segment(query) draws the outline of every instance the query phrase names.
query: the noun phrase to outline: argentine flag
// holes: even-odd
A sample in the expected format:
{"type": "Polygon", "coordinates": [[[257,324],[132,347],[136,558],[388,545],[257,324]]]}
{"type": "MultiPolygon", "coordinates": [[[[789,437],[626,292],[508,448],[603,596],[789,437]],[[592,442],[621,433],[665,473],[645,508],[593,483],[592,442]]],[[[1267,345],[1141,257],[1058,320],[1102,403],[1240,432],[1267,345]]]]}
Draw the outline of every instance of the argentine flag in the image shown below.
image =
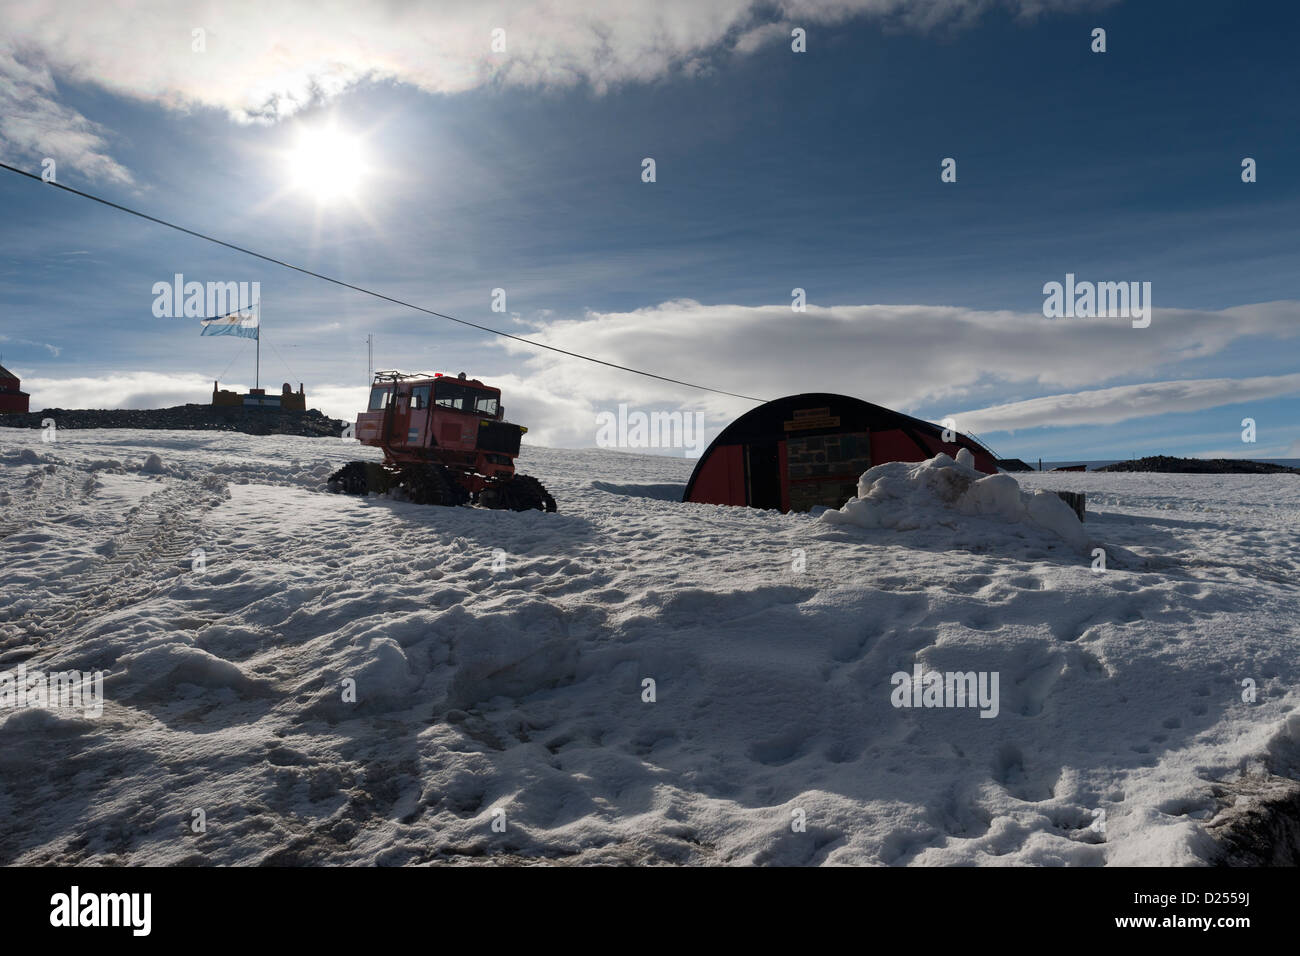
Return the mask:
{"type": "Polygon", "coordinates": [[[232,335],[255,339],[259,339],[259,303],[254,303],[251,307],[229,313],[223,316],[201,320],[201,336],[232,335]]]}

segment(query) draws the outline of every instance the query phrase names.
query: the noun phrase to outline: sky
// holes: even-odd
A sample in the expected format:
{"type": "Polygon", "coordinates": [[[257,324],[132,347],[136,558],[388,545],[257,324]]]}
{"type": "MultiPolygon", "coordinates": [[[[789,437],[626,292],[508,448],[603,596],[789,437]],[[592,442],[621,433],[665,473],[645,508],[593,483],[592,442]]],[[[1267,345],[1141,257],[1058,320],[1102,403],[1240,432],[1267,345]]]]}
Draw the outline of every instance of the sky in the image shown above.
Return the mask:
{"type": "MultiPolygon", "coordinates": [[[[1300,275],[1296,30],[1296,5],[1115,0],[665,0],[652,4],[557,0],[546,3],[138,2],[126,4],[0,0],[0,160],[37,174],[50,159],[58,182],[327,275],[481,325],[657,374],[765,400],[812,390],[839,392],[935,421],[948,418],[1007,458],[1106,459],[1156,454],[1300,458],[1300,275]],[[1045,284],[1076,281],[1151,283],[1149,325],[1121,316],[1044,316],[1045,284]],[[1255,160],[1255,182],[1243,182],[1243,159],[1255,160]]],[[[507,415],[541,445],[594,446],[600,413],[618,409],[702,411],[710,436],[754,404],[593,365],[445,321],[215,246],[0,169],[0,362],[21,376],[34,407],[153,407],[209,400],[213,379],[232,389],[254,384],[253,343],[199,335],[198,318],[155,316],[156,282],[260,282],[263,386],[305,383],[311,407],[350,419],[365,401],[368,335],[374,335],[376,367],[468,373],[502,389],[507,415]]]]}

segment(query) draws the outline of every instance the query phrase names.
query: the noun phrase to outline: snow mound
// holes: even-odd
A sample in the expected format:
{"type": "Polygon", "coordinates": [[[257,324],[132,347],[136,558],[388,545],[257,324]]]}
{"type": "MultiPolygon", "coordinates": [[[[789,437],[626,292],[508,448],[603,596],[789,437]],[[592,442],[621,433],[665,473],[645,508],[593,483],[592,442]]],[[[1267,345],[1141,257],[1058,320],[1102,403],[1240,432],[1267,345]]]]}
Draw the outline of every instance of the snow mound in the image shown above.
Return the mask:
{"type": "Polygon", "coordinates": [[[193,646],[179,643],[169,643],[148,648],[122,657],[119,662],[121,673],[113,673],[105,683],[121,697],[151,699],[163,699],[173,697],[178,685],[185,684],[211,691],[227,690],[238,696],[256,696],[269,692],[266,682],[246,675],[238,665],[193,646]],[[134,694],[121,694],[121,688],[129,683],[137,687],[134,694]]]}
{"type": "Polygon", "coordinates": [[[34,737],[41,734],[60,735],[79,735],[89,732],[94,726],[92,721],[81,716],[38,707],[9,711],[0,721],[0,740],[8,752],[20,748],[34,737]]]}
{"type": "Polygon", "coordinates": [[[38,464],[43,460],[32,448],[23,448],[16,451],[3,453],[3,459],[4,463],[9,465],[30,464],[38,464]]]}
{"type": "Polygon", "coordinates": [[[382,712],[400,706],[414,689],[411,661],[401,644],[392,638],[380,635],[370,635],[362,640],[344,645],[322,675],[312,675],[303,689],[314,687],[314,702],[308,709],[315,716],[335,721],[352,717],[354,711],[369,713],[382,712]]]}
{"type": "Polygon", "coordinates": [[[166,470],[163,462],[160,456],[155,453],[151,453],[147,457],[141,467],[141,471],[148,474],[163,474],[166,470]]]}
{"type": "Polygon", "coordinates": [[[972,456],[964,448],[956,460],[942,453],[922,463],[890,462],[871,468],[860,477],[856,494],[841,509],[824,511],[818,520],[832,524],[907,530],[954,524],[957,515],[982,517],[1009,524],[1025,524],[1049,531],[1076,547],[1085,547],[1089,540],[1073,510],[1051,491],[1022,492],[1016,480],[1008,474],[984,475],[972,466],[972,456]]]}
{"type": "Polygon", "coordinates": [[[354,657],[355,678],[359,690],[375,698],[399,697],[411,684],[411,665],[401,646],[391,638],[381,637],[372,639],[364,652],[354,657]]]}

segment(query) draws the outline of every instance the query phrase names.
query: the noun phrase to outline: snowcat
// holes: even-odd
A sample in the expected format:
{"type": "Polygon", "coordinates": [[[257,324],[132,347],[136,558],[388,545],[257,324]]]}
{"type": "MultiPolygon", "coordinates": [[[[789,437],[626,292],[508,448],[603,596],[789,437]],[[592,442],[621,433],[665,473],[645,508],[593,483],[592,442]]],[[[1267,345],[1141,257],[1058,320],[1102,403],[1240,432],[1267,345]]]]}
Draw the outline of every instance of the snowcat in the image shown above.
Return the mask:
{"type": "Polygon", "coordinates": [[[461,373],[455,378],[438,373],[409,374],[396,371],[375,372],[367,409],[357,414],[355,437],[362,443],[383,449],[384,462],[352,461],[329,477],[331,490],[357,495],[400,489],[407,500],[417,503],[456,506],[469,502],[492,509],[556,511],[556,502],[536,478],[514,472],[525,427],[505,421],[499,390],[461,373]]]}

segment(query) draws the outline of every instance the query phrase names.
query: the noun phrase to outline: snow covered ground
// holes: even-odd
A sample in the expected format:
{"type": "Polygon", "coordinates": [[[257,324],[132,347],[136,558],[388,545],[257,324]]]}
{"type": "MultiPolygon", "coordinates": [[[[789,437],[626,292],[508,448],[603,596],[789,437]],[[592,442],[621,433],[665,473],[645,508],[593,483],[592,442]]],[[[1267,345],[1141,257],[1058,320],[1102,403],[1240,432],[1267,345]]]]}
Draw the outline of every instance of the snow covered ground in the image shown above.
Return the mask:
{"type": "Polygon", "coordinates": [[[1191,864],[1214,860],[1225,828],[1300,764],[1300,655],[1297,651],[1300,483],[1294,476],[1020,475],[1021,488],[1087,492],[1084,537],[1062,537],[1050,506],[1006,487],[971,497],[956,468],[902,466],[873,480],[855,518],[770,513],[676,502],[693,462],[610,452],[525,447],[520,470],[540,477],[560,503],[557,515],[448,509],[324,494],[325,476],[345,460],[379,454],[344,440],[186,432],[67,431],[47,445],[36,431],[0,430],[0,671],[104,671],[102,716],[18,707],[0,711],[0,863],[380,863],[516,861],[807,864],[1191,864]],[[898,707],[899,681],[915,669],[998,676],[996,717],[973,707],[898,707]]]}

